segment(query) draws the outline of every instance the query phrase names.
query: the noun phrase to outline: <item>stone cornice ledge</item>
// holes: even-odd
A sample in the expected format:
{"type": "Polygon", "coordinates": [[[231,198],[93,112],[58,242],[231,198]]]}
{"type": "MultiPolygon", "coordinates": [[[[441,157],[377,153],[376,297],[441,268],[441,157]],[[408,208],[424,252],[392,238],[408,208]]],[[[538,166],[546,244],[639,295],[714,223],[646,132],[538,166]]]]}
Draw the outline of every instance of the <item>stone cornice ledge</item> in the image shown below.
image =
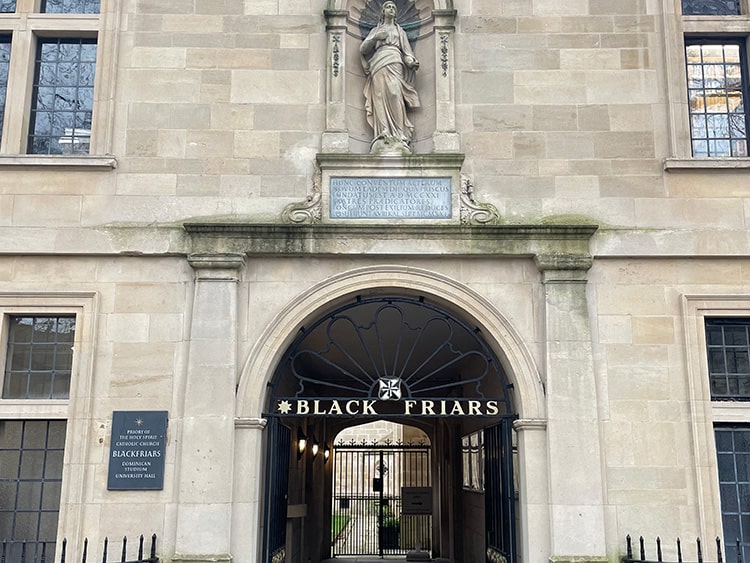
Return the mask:
{"type": "Polygon", "coordinates": [[[332,168],[336,170],[349,169],[361,170],[366,169],[384,170],[392,169],[402,170],[411,168],[450,169],[459,169],[465,158],[463,153],[443,153],[417,154],[409,156],[379,156],[344,153],[319,153],[316,157],[321,169],[327,169],[332,168]]]}
{"type": "Polygon", "coordinates": [[[731,170],[750,169],[750,158],[695,158],[687,159],[669,158],[664,160],[664,170],[669,171],[678,171],[682,170],[686,171],[695,170],[731,170]]]}
{"type": "Polygon", "coordinates": [[[86,155],[76,156],[36,155],[0,155],[0,168],[7,167],[63,168],[110,170],[117,168],[117,159],[113,156],[90,156],[86,155]]]}
{"type": "Polygon", "coordinates": [[[524,256],[551,255],[566,257],[564,269],[577,268],[590,262],[589,243],[598,227],[594,225],[504,225],[500,226],[424,225],[372,225],[326,224],[309,225],[207,224],[192,223],[183,225],[191,239],[193,255],[230,254],[263,255],[468,255],[524,256]]]}

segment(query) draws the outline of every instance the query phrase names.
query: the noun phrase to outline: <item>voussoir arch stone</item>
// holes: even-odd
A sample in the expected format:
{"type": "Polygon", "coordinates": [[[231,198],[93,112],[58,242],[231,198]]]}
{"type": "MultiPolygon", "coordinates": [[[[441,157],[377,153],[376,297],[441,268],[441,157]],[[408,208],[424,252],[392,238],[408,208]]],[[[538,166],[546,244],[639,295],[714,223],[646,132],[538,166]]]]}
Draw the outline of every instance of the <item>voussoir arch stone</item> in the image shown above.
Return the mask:
{"type": "Polygon", "coordinates": [[[452,304],[453,312],[480,327],[487,343],[491,346],[502,363],[508,378],[513,384],[515,405],[518,415],[524,419],[546,419],[546,412],[543,388],[538,370],[524,341],[509,321],[488,300],[454,279],[434,272],[401,266],[380,266],[361,268],[342,273],[320,282],[298,296],[279,312],[254,345],[241,372],[237,396],[236,415],[241,418],[262,416],[264,395],[257,390],[266,388],[284,354],[302,326],[354,295],[373,291],[416,292],[430,296],[441,302],[452,304]]]}

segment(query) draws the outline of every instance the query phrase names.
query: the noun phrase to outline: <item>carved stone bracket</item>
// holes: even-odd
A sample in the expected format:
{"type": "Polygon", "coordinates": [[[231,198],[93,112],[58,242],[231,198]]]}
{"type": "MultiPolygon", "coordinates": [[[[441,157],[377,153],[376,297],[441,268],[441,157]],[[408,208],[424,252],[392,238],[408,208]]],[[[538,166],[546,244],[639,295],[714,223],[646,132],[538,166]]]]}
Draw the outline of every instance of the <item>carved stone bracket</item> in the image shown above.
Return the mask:
{"type": "Polygon", "coordinates": [[[460,216],[461,224],[467,225],[500,224],[501,219],[497,209],[492,204],[486,203],[480,203],[475,200],[473,189],[473,183],[470,178],[464,176],[461,180],[460,203],[460,216]]]}
{"type": "Polygon", "coordinates": [[[298,202],[290,204],[286,207],[282,213],[282,219],[284,223],[299,224],[313,224],[321,222],[322,212],[322,199],[321,176],[318,171],[313,178],[312,191],[303,202],[298,202]]]}

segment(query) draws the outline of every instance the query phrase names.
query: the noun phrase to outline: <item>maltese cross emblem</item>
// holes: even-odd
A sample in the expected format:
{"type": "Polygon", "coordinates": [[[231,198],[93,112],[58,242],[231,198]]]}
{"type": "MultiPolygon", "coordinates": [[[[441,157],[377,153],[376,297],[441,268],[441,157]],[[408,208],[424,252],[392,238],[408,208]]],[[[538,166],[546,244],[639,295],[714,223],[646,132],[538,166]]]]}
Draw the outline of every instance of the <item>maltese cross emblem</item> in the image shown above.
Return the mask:
{"type": "Polygon", "coordinates": [[[402,396],[401,389],[401,380],[397,378],[379,378],[379,391],[378,396],[380,400],[389,401],[400,400],[402,396]]]}

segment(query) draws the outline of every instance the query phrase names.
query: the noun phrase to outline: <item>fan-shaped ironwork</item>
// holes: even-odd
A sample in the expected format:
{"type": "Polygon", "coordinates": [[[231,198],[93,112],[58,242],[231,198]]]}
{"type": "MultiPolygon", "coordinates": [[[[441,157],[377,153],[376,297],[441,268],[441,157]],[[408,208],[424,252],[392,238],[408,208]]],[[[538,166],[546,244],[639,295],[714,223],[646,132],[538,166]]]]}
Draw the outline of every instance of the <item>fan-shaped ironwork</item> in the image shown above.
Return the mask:
{"type": "Polygon", "coordinates": [[[287,352],[274,379],[275,395],[327,398],[377,398],[381,400],[423,399],[500,398],[509,413],[511,404],[507,384],[499,362],[482,338],[480,331],[437,306],[419,298],[397,297],[375,297],[358,299],[333,311],[301,331],[287,352]]]}

